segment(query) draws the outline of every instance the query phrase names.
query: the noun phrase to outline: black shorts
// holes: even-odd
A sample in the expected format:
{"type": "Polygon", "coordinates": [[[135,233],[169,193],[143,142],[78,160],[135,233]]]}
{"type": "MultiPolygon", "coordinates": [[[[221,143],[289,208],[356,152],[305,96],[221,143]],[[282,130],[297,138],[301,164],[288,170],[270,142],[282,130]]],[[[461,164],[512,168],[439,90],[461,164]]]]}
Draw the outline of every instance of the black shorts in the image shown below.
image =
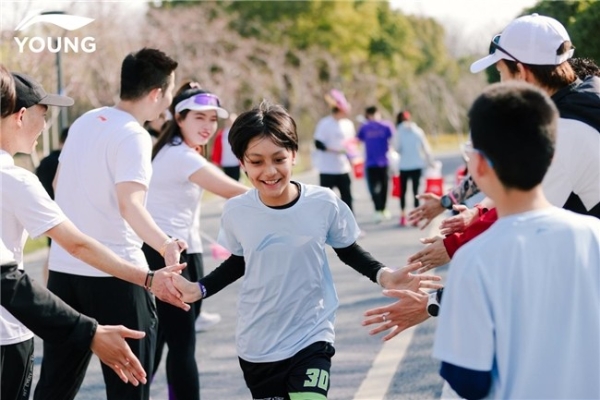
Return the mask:
{"type": "Polygon", "coordinates": [[[254,363],[239,359],[246,383],[254,400],[326,400],[329,387],[329,377],[331,365],[331,359],[335,353],[335,349],[331,343],[321,341],[311,344],[290,358],[281,361],[262,363],[254,363]]]}

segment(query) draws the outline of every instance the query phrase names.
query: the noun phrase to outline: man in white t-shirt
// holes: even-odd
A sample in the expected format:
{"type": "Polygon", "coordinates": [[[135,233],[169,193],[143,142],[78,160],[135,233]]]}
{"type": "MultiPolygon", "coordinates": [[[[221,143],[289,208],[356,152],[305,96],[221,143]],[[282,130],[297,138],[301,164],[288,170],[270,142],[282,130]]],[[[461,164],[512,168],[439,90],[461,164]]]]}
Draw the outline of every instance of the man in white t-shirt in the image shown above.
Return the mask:
{"type": "Polygon", "coordinates": [[[351,107],[341,92],[332,90],[327,98],[332,101],[332,114],[321,119],[317,124],[314,135],[315,145],[317,150],[315,156],[315,167],[320,173],[320,185],[331,189],[335,188],[339,190],[341,199],[345,202],[352,211],[353,200],[351,190],[351,180],[350,176],[351,166],[348,158],[347,149],[348,143],[355,138],[356,134],[354,125],[348,117],[351,107]]]}
{"type": "MultiPolygon", "coordinates": [[[[16,73],[11,74],[0,65],[2,84],[2,113],[0,141],[0,180],[2,187],[0,205],[0,263],[2,271],[2,296],[0,312],[0,365],[1,399],[28,399],[33,373],[33,333],[49,343],[65,343],[72,347],[93,352],[124,381],[135,385],[146,382],[144,369],[123,338],[142,338],[145,332],[133,331],[121,326],[101,326],[96,320],[78,312],[31,279],[23,271],[23,247],[28,236],[35,237],[46,234],[77,257],[99,269],[129,282],[143,286],[148,274],[147,268],[128,263],[88,236],[81,233],[50,198],[41,183],[32,172],[14,165],[13,155],[17,153],[29,154],[34,150],[36,141],[45,126],[45,117],[49,106],[67,106],[73,104],[73,100],[64,96],[47,94],[40,84],[27,75],[16,73]]],[[[171,282],[172,271],[181,270],[183,265],[157,270],[151,289],[156,291],[158,297],[175,305],[186,306],[176,297],[167,295],[165,284],[171,282]]]]}
{"type": "Polygon", "coordinates": [[[462,398],[543,399],[555,398],[566,399],[600,398],[600,364],[598,357],[600,350],[600,222],[597,218],[581,215],[552,206],[545,196],[541,183],[554,157],[558,116],[556,108],[546,93],[527,83],[512,82],[492,85],[474,103],[469,113],[472,142],[466,150],[469,170],[481,190],[495,202],[499,218],[488,230],[457,251],[451,263],[434,344],[434,357],[442,360],[441,375],[462,398]]]}
{"type": "MultiPolygon", "coordinates": [[[[144,241],[165,257],[166,266],[178,262],[180,252],[186,243],[169,238],[155,223],[145,208],[146,193],[151,174],[151,138],[143,126],[145,121],[155,119],[171,102],[176,62],[159,50],[145,48],[127,56],[122,63],[120,101],[113,107],[105,107],[87,112],[73,123],[69,132],[69,139],[62,150],[57,176],[56,201],[64,212],[80,230],[94,238],[131,263],[148,268],[141,248],[144,241]]],[[[157,320],[153,296],[141,288],[114,278],[83,263],[53,243],[50,253],[48,287],[63,300],[102,323],[121,324],[146,332],[146,339],[132,345],[132,349],[146,370],[152,371],[157,320]]],[[[34,399],[69,399],[74,397],[84,377],[91,354],[78,349],[45,343],[40,379],[35,391],[34,399]]],[[[147,400],[149,396],[149,385],[135,387],[125,385],[110,374],[103,373],[108,399],[134,399],[147,400]]],[[[148,281],[152,282],[152,272],[148,272],[148,281]]]]}

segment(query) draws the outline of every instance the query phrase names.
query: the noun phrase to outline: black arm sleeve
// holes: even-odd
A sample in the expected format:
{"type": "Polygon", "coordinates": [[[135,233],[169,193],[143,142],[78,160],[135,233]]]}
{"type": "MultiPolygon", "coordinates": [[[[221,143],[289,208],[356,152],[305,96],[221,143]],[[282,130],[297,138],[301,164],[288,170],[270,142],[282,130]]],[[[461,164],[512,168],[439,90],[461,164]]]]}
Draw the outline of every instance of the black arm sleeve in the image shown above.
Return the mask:
{"type": "Polygon", "coordinates": [[[214,294],[215,294],[244,275],[245,271],[245,261],[243,256],[232,255],[209,274],[200,280],[200,283],[206,288],[206,294],[205,298],[207,298],[214,294]]]}
{"type": "Polygon", "coordinates": [[[377,282],[376,279],[377,274],[380,269],[385,267],[383,264],[373,258],[370,253],[361,248],[356,242],[348,247],[340,249],[333,248],[334,250],[342,262],[348,265],[374,282],[377,282]]]}
{"type": "Polygon", "coordinates": [[[315,140],[314,142],[315,146],[318,150],[326,151],[327,149],[327,148],[323,142],[319,140],[315,140]]]}
{"type": "Polygon", "coordinates": [[[67,343],[83,349],[89,349],[97,327],[97,321],[78,312],[47,289],[31,279],[27,274],[17,268],[17,263],[1,265],[1,305],[7,309],[11,314],[43,340],[53,343],[67,343]]]}

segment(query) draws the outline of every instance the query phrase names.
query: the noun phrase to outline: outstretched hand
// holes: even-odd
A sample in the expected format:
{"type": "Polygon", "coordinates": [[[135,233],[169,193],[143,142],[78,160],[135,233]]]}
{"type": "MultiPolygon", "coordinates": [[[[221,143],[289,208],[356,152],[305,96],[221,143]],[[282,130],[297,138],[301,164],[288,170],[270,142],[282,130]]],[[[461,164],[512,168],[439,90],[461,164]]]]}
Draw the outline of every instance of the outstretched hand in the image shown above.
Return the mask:
{"type": "Polygon", "coordinates": [[[420,274],[450,262],[450,258],[444,245],[442,237],[436,236],[437,237],[425,238],[420,239],[421,242],[428,245],[424,249],[409,257],[407,262],[411,263],[418,262],[422,263],[422,267],[418,271],[420,274]]]}
{"type": "Polygon", "coordinates": [[[182,295],[180,291],[173,285],[173,277],[178,277],[185,280],[186,279],[180,276],[181,272],[188,264],[184,263],[182,264],[177,264],[165,267],[155,272],[151,287],[152,293],[158,298],[163,301],[187,311],[191,308],[181,299],[182,295]]]}
{"type": "Polygon", "coordinates": [[[423,267],[419,261],[405,266],[397,270],[386,269],[381,273],[380,280],[382,286],[387,289],[411,290],[416,291],[422,288],[427,288],[436,289],[442,287],[440,284],[432,283],[442,279],[438,276],[435,275],[417,274],[412,273],[423,267]]]}
{"type": "Polygon", "coordinates": [[[393,329],[383,337],[384,342],[396,336],[403,331],[424,321],[429,317],[426,307],[427,307],[428,295],[422,291],[415,292],[408,290],[384,290],[383,294],[388,297],[397,298],[398,301],[389,305],[368,310],[364,314],[365,318],[362,323],[362,326],[377,325],[375,328],[369,331],[370,336],[393,329]]]}
{"type": "Polygon", "coordinates": [[[146,333],[129,329],[121,325],[117,326],[110,326],[98,325],[91,344],[91,350],[98,356],[101,361],[112,369],[119,377],[123,382],[132,384],[137,387],[141,381],[142,385],[146,383],[146,374],[140,362],[128,345],[124,338],[139,339],[143,339],[146,333]]]}
{"type": "Polygon", "coordinates": [[[187,303],[192,303],[201,299],[202,295],[198,282],[191,282],[180,276],[176,275],[172,277],[172,282],[175,287],[181,294],[181,300],[187,303]]]}
{"type": "Polygon", "coordinates": [[[425,193],[417,196],[421,203],[418,207],[411,211],[408,216],[409,223],[416,226],[422,221],[426,222],[420,226],[420,229],[425,229],[433,219],[444,212],[445,208],[441,206],[440,196],[430,193],[425,193]]]}
{"type": "Polygon", "coordinates": [[[445,236],[455,233],[459,233],[463,232],[466,228],[478,218],[479,214],[479,210],[476,208],[470,209],[463,205],[454,205],[453,208],[456,211],[460,213],[447,219],[441,222],[440,229],[440,233],[445,236]]]}

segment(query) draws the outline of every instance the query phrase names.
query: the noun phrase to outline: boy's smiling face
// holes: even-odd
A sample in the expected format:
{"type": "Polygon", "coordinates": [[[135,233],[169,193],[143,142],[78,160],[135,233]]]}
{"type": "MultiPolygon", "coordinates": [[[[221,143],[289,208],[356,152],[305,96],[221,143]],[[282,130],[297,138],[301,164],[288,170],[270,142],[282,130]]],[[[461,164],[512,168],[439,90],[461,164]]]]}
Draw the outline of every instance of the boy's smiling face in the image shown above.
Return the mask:
{"type": "Polygon", "coordinates": [[[242,161],[242,166],[254,187],[258,190],[261,201],[268,206],[279,206],[287,204],[294,200],[297,194],[295,186],[290,184],[292,172],[292,168],[295,162],[296,152],[277,145],[268,137],[260,136],[250,140],[242,161]]]}

